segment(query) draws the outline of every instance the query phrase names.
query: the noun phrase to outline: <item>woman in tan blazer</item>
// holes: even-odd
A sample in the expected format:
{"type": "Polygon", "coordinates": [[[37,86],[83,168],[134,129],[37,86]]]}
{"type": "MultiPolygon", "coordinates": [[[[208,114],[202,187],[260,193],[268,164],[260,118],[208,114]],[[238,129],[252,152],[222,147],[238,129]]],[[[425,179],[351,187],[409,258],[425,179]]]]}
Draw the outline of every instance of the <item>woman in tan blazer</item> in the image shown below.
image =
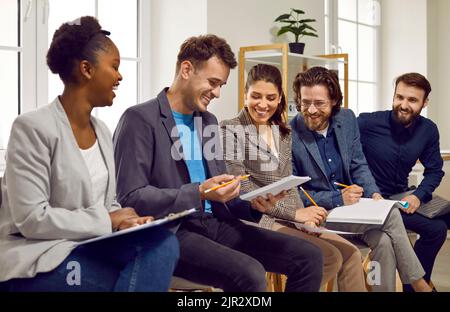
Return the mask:
{"type": "MultiPolygon", "coordinates": [[[[279,71],[275,66],[259,64],[250,69],[245,88],[245,106],[236,118],[222,121],[220,125],[223,141],[224,157],[229,173],[235,175],[251,174],[247,181],[242,181],[242,191],[248,192],[277,181],[292,174],[291,151],[291,130],[284,120],[283,115],[287,105],[282,89],[282,79],[279,71]]],[[[264,215],[260,222],[259,226],[299,237],[315,244],[322,250],[324,263],[323,276],[323,284],[337,275],[338,291],[366,291],[360,252],[357,247],[337,234],[325,233],[319,235],[300,231],[291,222],[277,220],[278,218],[302,223],[314,228],[326,219],[327,211],[321,207],[304,207],[297,190],[291,189],[286,198],[278,202],[271,213],[264,215]]]]}

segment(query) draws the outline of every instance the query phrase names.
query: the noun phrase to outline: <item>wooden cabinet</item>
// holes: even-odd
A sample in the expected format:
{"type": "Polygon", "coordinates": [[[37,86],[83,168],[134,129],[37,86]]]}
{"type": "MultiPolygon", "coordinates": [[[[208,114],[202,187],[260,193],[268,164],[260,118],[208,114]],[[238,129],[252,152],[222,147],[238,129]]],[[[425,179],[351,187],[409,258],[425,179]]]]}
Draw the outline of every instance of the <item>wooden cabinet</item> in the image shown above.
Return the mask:
{"type": "Polygon", "coordinates": [[[294,100],[292,87],[293,81],[297,73],[314,66],[322,66],[331,69],[340,71],[340,78],[341,86],[344,98],[344,107],[348,107],[348,54],[340,54],[313,56],[309,56],[300,54],[290,53],[287,44],[272,44],[265,45],[241,47],[239,53],[239,97],[238,101],[239,105],[238,109],[241,110],[244,105],[244,90],[246,77],[246,73],[255,65],[260,63],[273,65],[278,67],[282,74],[284,92],[287,98],[288,106],[286,114],[288,118],[293,116],[297,113],[294,100]]]}

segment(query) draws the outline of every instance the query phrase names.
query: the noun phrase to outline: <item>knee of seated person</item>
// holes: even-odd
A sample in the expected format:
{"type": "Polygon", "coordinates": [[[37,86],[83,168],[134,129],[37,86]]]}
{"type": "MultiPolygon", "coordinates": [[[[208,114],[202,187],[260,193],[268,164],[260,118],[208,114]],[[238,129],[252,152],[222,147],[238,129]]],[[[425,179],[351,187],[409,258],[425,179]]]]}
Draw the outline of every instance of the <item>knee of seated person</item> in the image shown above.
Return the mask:
{"type": "Polygon", "coordinates": [[[335,276],[340,270],[343,264],[343,257],[341,253],[338,249],[333,246],[331,247],[333,248],[324,251],[321,249],[322,253],[323,263],[324,278],[327,278],[329,274],[330,275],[335,276]]]}
{"type": "Polygon", "coordinates": [[[266,271],[262,264],[255,260],[248,264],[247,265],[243,264],[240,276],[233,278],[233,285],[230,285],[223,290],[229,289],[225,291],[234,291],[257,292],[262,292],[266,291],[266,271]]]}
{"type": "Polygon", "coordinates": [[[364,258],[362,256],[361,250],[357,247],[358,246],[353,245],[351,247],[351,256],[349,257],[354,258],[354,257],[360,259],[364,258]]]}
{"type": "Polygon", "coordinates": [[[388,216],[388,219],[397,219],[402,220],[400,210],[398,209],[392,209],[388,216]]]}
{"type": "Polygon", "coordinates": [[[426,235],[436,239],[437,240],[444,242],[447,236],[447,227],[446,223],[442,220],[437,219],[433,219],[432,225],[426,233],[421,235],[426,235]]]}
{"type": "Polygon", "coordinates": [[[175,235],[168,231],[164,236],[159,238],[161,239],[158,244],[150,247],[149,248],[150,251],[158,253],[158,258],[161,258],[161,261],[165,260],[171,260],[174,262],[178,261],[180,251],[179,244],[178,240],[175,235]]]}
{"type": "Polygon", "coordinates": [[[179,243],[177,238],[174,234],[170,233],[163,241],[162,244],[167,251],[167,253],[169,253],[174,257],[177,259],[179,258],[180,250],[179,243]]]}
{"type": "Polygon", "coordinates": [[[311,243],[310,243],[302,247],[300,257],[295,258],[291,259],[294,261],[298,261],[299,266],[305,267],[309,267],[309,270],[313,270],[321,273],[323,269],[324,259],[323,254],[320,248],[311,243]]]}
{"type": "Polygon", "coordinates": [[[379,239],[377,243],[376,248],[382,248],[389,249],[393,249],[392,242],[390,236],[383,232],[379,235],[379,239]]]}

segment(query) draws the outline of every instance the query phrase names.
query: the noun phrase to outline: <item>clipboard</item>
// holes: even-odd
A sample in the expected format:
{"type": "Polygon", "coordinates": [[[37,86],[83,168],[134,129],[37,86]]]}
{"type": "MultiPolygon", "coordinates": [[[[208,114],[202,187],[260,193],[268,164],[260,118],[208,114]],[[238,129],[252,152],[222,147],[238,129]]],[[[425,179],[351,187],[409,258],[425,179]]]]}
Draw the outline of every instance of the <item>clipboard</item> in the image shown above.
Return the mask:
{"type": "Polygon", "coordinates": [[[119,236],[138,231],[150,228],[164,224],[191,214],[197,211],[195,207],[191,209],[187,210],[177,213],[173,213],[163,218],[141,225],[129,228],[111,233],[82,241],[78,242],[75,246],[76,247],[80,246],[94,242],[119,236]]]}

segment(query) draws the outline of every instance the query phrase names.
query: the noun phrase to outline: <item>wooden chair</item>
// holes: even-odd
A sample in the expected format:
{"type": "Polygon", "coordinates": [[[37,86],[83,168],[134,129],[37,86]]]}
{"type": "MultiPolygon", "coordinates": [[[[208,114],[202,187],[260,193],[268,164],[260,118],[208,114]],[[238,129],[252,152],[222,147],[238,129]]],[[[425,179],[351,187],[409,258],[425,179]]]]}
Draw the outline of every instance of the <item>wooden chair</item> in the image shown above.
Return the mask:
{"type": "Polygon", "coordinates": [[[284,292],[287,279],[287,277],[283,274],[274,273],[270,272],[266,272],[266,279],[267,291],[270,292],[284,292]]]}
{"type": "MultiPolygon", "coordinates": [[[[266,277],[267,291],[270,292],[284,292],[286,284],[287,278],[284,274],[280,274],[269,272],[266,273],[266,277]]],[[[333,278],[324,285],[323,287],[325,292],[332,292],[334,288],[335,278],[333,278]]]]}
{"type": "Polygon", "coordinates": [[[169,292],[215,292],[222,291],[221,289],[215,288],[213,286],[201,284],[193,282],[190,281],[180,277],[173,276],[171,282],[170,289],[169,287],[169,292]]]}

